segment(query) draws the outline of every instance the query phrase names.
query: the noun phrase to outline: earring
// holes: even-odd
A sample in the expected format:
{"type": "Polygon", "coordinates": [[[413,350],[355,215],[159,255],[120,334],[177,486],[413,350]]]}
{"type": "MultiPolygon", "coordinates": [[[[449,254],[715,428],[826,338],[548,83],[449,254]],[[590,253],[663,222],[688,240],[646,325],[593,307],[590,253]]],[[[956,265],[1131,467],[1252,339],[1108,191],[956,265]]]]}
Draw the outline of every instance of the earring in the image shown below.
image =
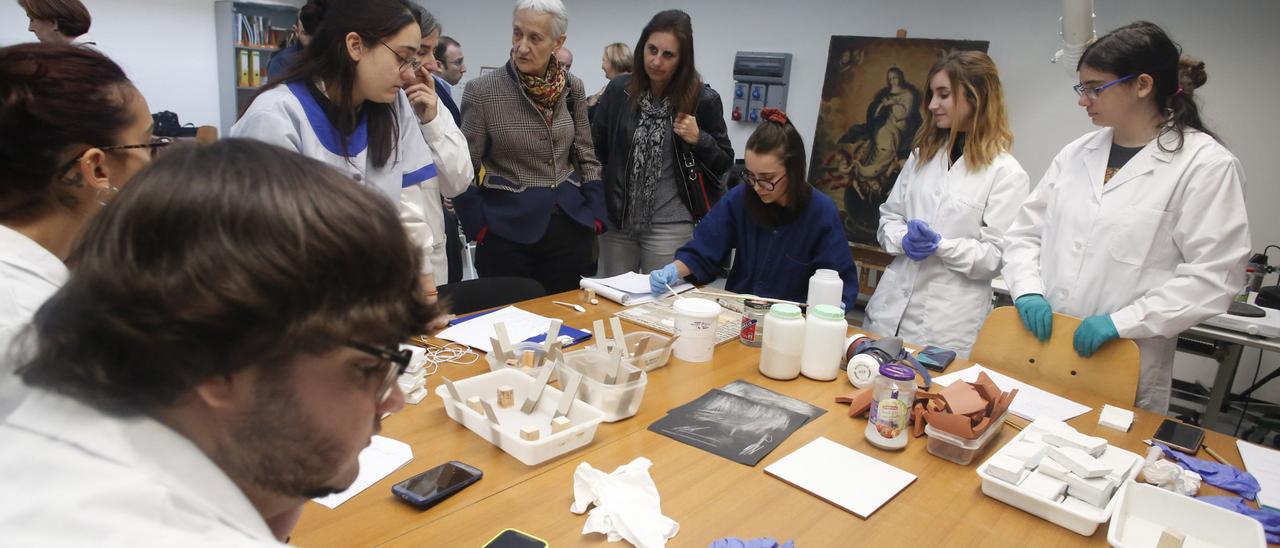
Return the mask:
{"type": "Polygon", "coordinates": [[[95,200],[99,205],[105,207],[111,200],[103,198],[104,192],[112,196],[119,192],[119,188],[107,182],[107,187],[104,189],[99,189],[95,195],[95,200]]]}

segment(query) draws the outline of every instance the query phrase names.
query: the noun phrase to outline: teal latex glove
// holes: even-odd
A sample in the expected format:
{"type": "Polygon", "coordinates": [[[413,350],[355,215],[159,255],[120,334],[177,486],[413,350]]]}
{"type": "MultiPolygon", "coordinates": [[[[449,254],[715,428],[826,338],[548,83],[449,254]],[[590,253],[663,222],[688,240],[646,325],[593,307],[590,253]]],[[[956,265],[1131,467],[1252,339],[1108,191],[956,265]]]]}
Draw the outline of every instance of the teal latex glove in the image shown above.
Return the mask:
{"type": "Polygon", "coordinates": [[[651,293],[655,296],[658,297],[671,292],[666,286],[677,283],[680,279],[676,264],[673,262],[660,269],[651,271],[650,276],[651,293]]]}
{"type": "Polygon", "coordinates": [[[1073,339],[1073,346],[1079,356],[1088,357],[1094,354],[1105,342],[1120,337],[1112,320],[1106,315],[1096,315],[1085,319],[1075,331],[1073,339]]]}
{"type": "Polygon", "coordinates": [[[1015,302],[1015,306],[1027,330],[1031,332],[1042,342],[1046,341],[1050,338],[1052,331],[1053,312],[1049,303],[1041,294],[1029,294],[1021,296],[1015,302]]]}

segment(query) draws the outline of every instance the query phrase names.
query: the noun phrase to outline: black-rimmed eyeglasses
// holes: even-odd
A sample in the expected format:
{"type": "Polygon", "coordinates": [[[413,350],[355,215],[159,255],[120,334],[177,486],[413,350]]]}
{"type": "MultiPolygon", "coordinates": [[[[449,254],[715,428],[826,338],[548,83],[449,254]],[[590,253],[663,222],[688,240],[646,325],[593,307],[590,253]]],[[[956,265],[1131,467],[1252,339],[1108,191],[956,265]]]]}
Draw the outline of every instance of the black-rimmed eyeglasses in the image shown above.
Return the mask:
{"type": "Polygon", "coordinates": [[[406,58],[385,42],[379,39],[380,43],[390,51],[391,51],[396,58],[402,62],[397,69],[402,72],[406,66],[411,66],[414,73],[416,73],[423,64],[420,60],[413,56],[406,58]]]}
{"type": "Polygon", "coordinates": [[[384,403],[389,397],[397,382],[397,378],[405,372],[410,364],[412,353],[408,350],[381,348],[356,341],[347,341],[346,346],[379,359],[378,363],[374,368],[386,368],[386,374],[376,393],[378,404],[384,403]]]}

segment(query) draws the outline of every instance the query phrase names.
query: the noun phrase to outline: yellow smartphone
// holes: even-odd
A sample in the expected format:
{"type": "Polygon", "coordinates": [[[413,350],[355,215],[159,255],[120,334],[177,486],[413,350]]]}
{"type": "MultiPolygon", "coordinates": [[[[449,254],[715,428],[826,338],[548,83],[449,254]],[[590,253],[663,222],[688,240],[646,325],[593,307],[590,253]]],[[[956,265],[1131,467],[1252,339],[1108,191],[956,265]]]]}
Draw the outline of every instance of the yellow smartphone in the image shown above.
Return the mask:
{"type": "Polygon", "coordinates": [[[483,546],[486,548],[545,548],[549,544],[544,540],[527,533],[511,528],[507,528],[499,533],[483,546]]]}

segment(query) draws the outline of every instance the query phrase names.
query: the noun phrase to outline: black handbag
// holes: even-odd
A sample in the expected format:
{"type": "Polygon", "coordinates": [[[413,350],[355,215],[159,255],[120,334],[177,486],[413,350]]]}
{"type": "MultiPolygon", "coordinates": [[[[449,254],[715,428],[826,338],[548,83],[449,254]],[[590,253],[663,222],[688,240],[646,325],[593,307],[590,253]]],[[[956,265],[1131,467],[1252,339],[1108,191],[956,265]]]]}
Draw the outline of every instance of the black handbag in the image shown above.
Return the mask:
{"type": "Polygon", "coordinates": [[[710,210],[724,193],[724,186],[720,174],[713,173],[694,156],[692,148],[678,141],[677,146],[678,161],[677,166],[682,175],[682,181],[689,203],[690,211],[695,221],[701,220],[710,210]]]}

